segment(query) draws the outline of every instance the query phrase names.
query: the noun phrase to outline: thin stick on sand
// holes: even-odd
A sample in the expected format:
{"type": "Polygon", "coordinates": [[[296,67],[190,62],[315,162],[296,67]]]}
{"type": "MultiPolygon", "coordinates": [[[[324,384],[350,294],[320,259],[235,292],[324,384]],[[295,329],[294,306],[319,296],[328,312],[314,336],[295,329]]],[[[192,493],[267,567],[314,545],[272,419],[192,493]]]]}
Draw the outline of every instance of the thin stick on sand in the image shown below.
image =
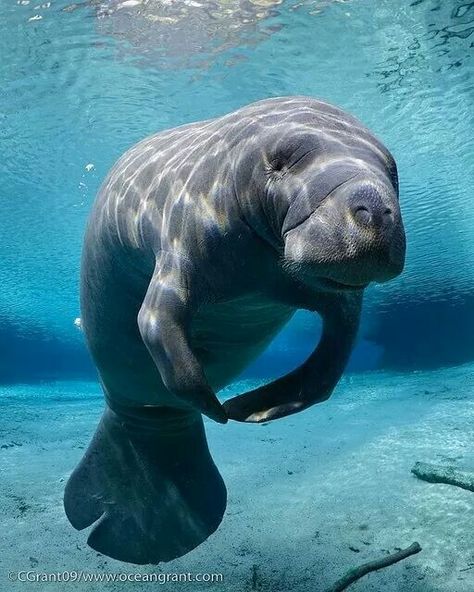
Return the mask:
{"type": "Polygon", "coordinates": [[[415,542],[407,548],[386,556],[380,559],[369,562],[357,567],[353,568],[334,584],[324,592],[341,592],[368,573],[382,569],[398,562],[414,554],[418,553],[422,550],[420,544],[415,542]]]}
{"type": "Polygon", "coordinates": [[[417,476],[418,478],[431,483],[441,483],[455,486],[474,492],[474,473],[472,473],[461,471],[451,466],[439,466],[421,462],[416,462],[411,472],[417,476]]]}

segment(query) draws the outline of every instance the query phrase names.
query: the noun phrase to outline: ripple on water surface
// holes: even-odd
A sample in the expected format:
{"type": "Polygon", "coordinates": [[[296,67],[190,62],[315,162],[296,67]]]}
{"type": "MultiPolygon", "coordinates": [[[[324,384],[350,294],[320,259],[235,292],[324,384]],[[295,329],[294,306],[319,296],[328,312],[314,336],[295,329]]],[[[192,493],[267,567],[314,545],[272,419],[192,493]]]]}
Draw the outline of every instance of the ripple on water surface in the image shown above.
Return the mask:
{"type": "Polygon", "coordinates": [[[2,295],[0,317],[8,319],[9,327],[35,327],[71,342],[80,338],[72,323],[78,315],[78,269],[84,223],[99,183],[116,158],[129,146],[149,133],[175,125],[228,112],[248,102],[268,96],[302,94],[318,96],[343,106],[363,120],[393,151],[399,166],[402,205],[408,233],[407,271],[394,282],[371,290],[367,299],[372,325],[398,307],[405,314],[396,321],[405,332],[415,330],[413,321],[435,304],[440,332],[456,325],[456,333],[473,332],[474,229],[473,187],[474,179],[474,80],[473,75],[474,3],[461,0],[446,3],[436,0],[364,2],[360,1],[196,0],[121,0],[73,2],[61,0],[42,3],[11,0],[0,3],[2,58],[0,66],[3,100],[0,112],[2,137],[0,244],[2,259],[2,295]],[[461,311],[453,322],[452,310],[459,305],[461,311]]]}

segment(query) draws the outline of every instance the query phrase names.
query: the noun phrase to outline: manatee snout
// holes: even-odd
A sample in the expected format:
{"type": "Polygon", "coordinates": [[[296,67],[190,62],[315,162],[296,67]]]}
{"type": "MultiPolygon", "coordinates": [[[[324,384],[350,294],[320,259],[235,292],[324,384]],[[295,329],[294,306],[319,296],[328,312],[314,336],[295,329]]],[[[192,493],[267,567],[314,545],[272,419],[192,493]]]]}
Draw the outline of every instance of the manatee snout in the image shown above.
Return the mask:
{"type": "Polygon", "coordinates": [[[349,196],[347,200],[348,204],[349,214],[357,227],[364,231],[370,230],[388,239],[395,224],[395,217],[398,207],[387,193],[378,189],[373,184],[365,183],[350,191],[349,196]]]}
{"type": "Polygon", "coordinates": [[[372,282],[386,282],[398,276],[403,270],[405,259],[405,234],[397,195],[392,186],[373,179],[359,179],[346,183],[319,204],[311,215],[285,235],[285,263],[289,269],[307,283],[320,285],[329,289],[346,289],[363,288],[372,282]]]}

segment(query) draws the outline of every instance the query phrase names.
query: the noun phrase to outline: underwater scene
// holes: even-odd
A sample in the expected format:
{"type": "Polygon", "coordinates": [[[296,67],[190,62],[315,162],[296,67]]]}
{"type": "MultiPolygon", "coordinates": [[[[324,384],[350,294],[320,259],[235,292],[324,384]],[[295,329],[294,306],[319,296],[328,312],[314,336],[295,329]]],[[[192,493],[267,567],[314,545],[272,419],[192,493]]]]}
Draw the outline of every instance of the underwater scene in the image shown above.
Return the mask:
{"type": "Polygon", "coordinates": [[[474,592],[474,1],[459,0],[0,0],[0,276],[0,591],[168,590],[254,592],[474,592]]]}

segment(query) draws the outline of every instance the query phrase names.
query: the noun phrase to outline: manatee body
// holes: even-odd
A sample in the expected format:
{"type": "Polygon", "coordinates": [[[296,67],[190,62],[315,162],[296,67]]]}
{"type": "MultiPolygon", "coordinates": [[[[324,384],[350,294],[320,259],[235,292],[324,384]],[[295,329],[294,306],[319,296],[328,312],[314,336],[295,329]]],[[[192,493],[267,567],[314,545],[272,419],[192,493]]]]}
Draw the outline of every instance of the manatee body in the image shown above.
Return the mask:
{"type": "Polygon", "coordinates": [[[179,557],[204,541],[219,525],[226,506],[226,489],[208,451],[201,413],[223,424],[229,419],[255,422],[284,417],[327,399],[344,371],[357,331],[364,288],[372,281],[387,281],[403,271],[405,240],[399,207],[396,164],[387,149],[356,119],[332,105],[302,96],[260,101],[222,117],[161,132],[132,147],[114,166],[99,192],[90,217],[84,243],[81,278],[81,319],[88,346],[98,369],[107,407],[89,448],[67,484],[65,496],[66,515],[78,530],[94,524],[87,543],[108,556],[135,563],[157,563],[179,557]],[[266,346],[299,307],[316,312],[323,318],[323,335],[314,352],[299,368],[263,387],[238,396],[221,405],[214,393],[234,379],[266,346]]]}

